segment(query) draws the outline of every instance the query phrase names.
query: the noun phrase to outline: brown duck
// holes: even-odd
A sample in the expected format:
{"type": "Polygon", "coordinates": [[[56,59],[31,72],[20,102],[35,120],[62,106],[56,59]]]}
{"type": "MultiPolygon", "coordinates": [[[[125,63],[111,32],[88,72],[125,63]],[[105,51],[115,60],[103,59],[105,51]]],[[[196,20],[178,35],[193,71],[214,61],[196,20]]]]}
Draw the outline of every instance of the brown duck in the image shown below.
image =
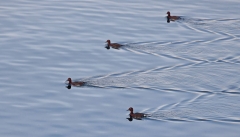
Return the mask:
{"type": "Polygon", "coordinates": [[[76,82],[72,82],[71,78],[69,78],[65,81],[69,81],[68,85],[77,86],[82,86],[86,83],[84,82],[80,82],[82,81],[76,82]]]}
{"type": "Polygon", "coordinates": [[[143,119],[142,118],[146,117],[146,114],[142,113],[133,113],[133,108],[131,107],[126,111],[130,111],[129,117],[130,116],[132,118],[139,120],[143,119]]]}
{"type": "Polygon", "coordinates": [[[167,20],[174,21],[180,19],[180,17],[178,16],[171,16],[169,11],[165,14],[168,14],[167,18],[169,19],[167,20]]]}
{"type": "Polygon", "coordinates": [[[119,49],[122,45],[121,45],[117,43],[111,43],[111,41],[109,40],[106,41],[107,45],[106,48],[109,49],[111,48],[109,47],[111,47],[115,49],[119,49]]]}

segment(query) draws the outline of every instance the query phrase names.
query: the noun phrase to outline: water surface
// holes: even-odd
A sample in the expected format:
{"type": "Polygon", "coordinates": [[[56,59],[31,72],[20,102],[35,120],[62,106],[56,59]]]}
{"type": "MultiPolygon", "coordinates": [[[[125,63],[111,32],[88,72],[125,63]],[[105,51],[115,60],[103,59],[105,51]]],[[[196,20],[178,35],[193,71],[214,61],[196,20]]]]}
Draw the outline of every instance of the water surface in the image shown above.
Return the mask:
{"type": "Polygon", "coordinates": [[[228,1],[206,1],[202,0],[197,2],[173,0],[160,2],[155,0],[145,1],[111,1],[107,0],[101,1],[90,0],[70,1],[57,0],[51,1],[10,0],[1,2],[0,7],[1,46],[0,55],[0,104],[1,136],[42,136],[46,137],[77,136],[182,136],[239,136],[239,98],[240,88],[239,69],[240,57],[239,50],[240,33],[239,1],[234,0],[228,1]],[[143,120],[134,120],[130,122],[126,119],[129,115],[125,110],[132,106],[135,111],[151,114],[151,116],[143,120]],[[69,91],[65,86],[65,80],[69,77],[75,80],[87,80],[87,85],[83,87],[72,87],[69,91]],[[106,50],[104,42],[108,39],[124,45],[120,50],[106,50]],[[172,15],[181,15],[185,19],[168,23],[165,16],[167,11],[171,11],[172,15]]]}

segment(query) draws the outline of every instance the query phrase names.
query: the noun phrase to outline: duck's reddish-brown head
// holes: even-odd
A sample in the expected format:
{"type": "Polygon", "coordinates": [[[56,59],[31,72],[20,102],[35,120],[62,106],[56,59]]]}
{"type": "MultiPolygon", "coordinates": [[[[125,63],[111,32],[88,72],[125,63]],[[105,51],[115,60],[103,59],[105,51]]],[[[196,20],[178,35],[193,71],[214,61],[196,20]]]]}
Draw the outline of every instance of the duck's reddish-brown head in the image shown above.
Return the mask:
{"type": "Polygon", "coordinates": [[[111,43],[110,40],[107,40],[106,43],[110,44],[111,43]]]}
{"type": "Polygon", "coordinates": [[[110,48],[110,44],[111,44],[110,40],[107,40],[106,43],[108,43],[106,47],[105,48],[109,50],[110,48]]]}
{"type": "Polygon", "coordinates": [[[131,107],[126,111],[130,111],[133,112],[133,108],[131,107]]]}
{"type": "Polygon", "coordinates": [[[168,14],[170,17],[170,12],[169,11],[165,14],[168,14]]]}
{"type": "Polygon", "coordinates": [[[69,78],[65,81],[69,81],[69,84],[73,83],[72,82],[71,78],[69,78]]]}

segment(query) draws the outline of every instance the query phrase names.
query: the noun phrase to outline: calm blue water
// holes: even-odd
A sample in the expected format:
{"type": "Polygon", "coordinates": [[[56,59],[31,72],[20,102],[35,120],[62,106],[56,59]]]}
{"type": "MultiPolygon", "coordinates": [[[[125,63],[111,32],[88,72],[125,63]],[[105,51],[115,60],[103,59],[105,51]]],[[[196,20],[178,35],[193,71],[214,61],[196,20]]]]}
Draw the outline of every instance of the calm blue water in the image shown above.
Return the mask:
{"type": "Polygon", "coordinates": [[[0,39],[1,46],[0,55],[0,122],[0,136],[15,137],[37,136],[41,137],[86,136],[92,137],[99,136],[184,136],[201,136],[238,137],[240,133],[240,98],[240,49],[239,45],[240,39],[240,30],[239,1],[233,0],[206,1],[202,0],[195,2],[189,0],[185,1],[174,0],[166,1],[159,1],[155,0],[145,1],[128,0],[116,1],[102,0],[104,1],[88,0],[71,1],[56,0],[52,1],[8,0],[0,3],[0,26],[1,30],[0,39]],[[125,111],[132,106],[135,112],[142,112],[150,115],[146,118],[130,122],[126,119],[129,112],[125,111]],[[85,87],[78,87],[66,88],[65,81],[68,77],[86,82],[85,87]],[[104,43],[107,39],[125,45],[119,50],[111,49],[106,51],[104,43]],[[167,23],[166,17],[166,11],[171,11],[171,15],[180,15],[183,20],[167,23]]]}

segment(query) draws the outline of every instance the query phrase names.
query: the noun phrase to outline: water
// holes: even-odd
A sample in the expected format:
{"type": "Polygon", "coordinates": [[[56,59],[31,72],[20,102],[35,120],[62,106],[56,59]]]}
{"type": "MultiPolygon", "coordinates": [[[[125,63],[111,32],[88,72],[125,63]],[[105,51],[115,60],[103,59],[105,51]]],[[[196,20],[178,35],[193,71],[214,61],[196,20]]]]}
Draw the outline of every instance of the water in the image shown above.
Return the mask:
{"type": "Polygon", "coordinates": [[[1,136],[42,136],[46,137],[65,136],[195,136],[239,136],[240,110],[239,104],[240,84],[239,74],[240,62],[239,46],[240,36],[240,19],[238,15],[240,2],[235,0],[227,1],[197,1],[199,2],[173,0],[169,1],[96,1],[92,0],[84,1],[64,1],[60,0],[50,1],[11,0],[1,2],[0,7],[1,46],[0,55],[0,104],[1,136]],[[143,112],[150,115],[146,119],[127,121],[129,107],[133,107],[135,112],[143,112]],[[86,82],[85,87],[72,87],[69,91],[64,82],[68,77],[86,82]],[[111,49],[106,51],[104,41],[109,40],[125,45],[119,50],[111,49]],[[168,10],[171,14],[182,16],[182,20],[168,23],[165,17],[168,10]]]}

